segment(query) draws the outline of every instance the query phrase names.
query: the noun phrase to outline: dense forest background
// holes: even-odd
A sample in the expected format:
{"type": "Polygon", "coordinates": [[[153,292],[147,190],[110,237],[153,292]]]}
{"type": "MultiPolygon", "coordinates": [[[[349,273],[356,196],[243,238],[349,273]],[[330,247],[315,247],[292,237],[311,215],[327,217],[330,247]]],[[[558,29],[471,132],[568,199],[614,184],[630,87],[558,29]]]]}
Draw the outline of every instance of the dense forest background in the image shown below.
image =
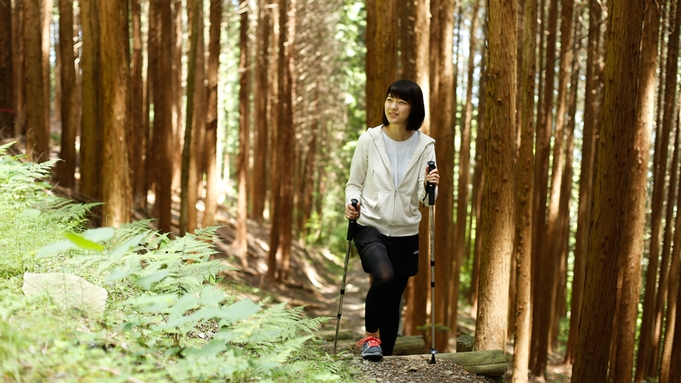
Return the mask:
{"type": "MultiPolygon", "coordinates": [[[[158,231],[180,235],[214,224],[218,204],[235,216],[234,255],[248,258],[247,219],[270,228],[267,282],[284,284],[288,279],[292,241],[344,251],[346,223],[343,219],[344,187],[356,138],[368,127],[380,124],[384,92],[393,80],[406,77],[419,83],[427,96],[427,118],[422,130],[435,138],[441,182],[435,214],[436,348],[445,352],[456,335],[457,308],[470,304],[476,316],[475,348],[504,350],[507,341],[513,341],[513,382],[544,377],[550,352],[559,351],[572,369],[572,382],[681,382],[681,331],[675,331],[680,308],[681,242],[678,183],[679,171],[678,63],[681,10],[677,0],[448,0],[258,0],[244,1],[154,0],[146,1],[0,0],[0,131],[5,142],[13,140],[32,162],[61,158],[50,179],[57,190],[80,200],[104,202],[91,215],[92,226],[117,226],[135,219],[153,217],[158,231]]],[[[429,259],[421,256],[421,273],[411,281],[405,296],[404,333],[429,336],[429,259]]],[[[425,255],[430,233],[423,225],[421,239],[425,255]]]]}

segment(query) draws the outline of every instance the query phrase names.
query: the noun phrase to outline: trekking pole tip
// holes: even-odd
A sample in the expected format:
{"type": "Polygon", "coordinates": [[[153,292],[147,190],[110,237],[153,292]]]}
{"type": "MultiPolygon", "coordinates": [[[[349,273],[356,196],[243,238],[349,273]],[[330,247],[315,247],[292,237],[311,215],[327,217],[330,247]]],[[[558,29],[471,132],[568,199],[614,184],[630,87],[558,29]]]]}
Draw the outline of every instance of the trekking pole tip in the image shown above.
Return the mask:
{"type": "Polygon", "coordinates": [[[434,349],[431,349],[430,352],[431,356],[431,360],[427,363],[432,364],[436,364],[435,354],[438,352],[434,349]]]}

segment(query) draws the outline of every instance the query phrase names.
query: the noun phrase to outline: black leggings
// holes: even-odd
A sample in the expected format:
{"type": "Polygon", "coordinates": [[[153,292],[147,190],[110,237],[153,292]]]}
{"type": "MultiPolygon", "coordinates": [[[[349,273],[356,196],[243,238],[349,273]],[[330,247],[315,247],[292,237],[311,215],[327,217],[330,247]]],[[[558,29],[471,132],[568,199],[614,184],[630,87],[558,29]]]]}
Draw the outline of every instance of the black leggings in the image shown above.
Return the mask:
{"type": "Polygon", "coordinates": [[[408,281],[409,276],[396,277],[394,269],[385,248],[381,246],[371,246],[365,250],[363,256],[365,269],[372,275],[373,281],[366,296],[365,313],[365,325],[366,331],[372,333],[380,330],[380,337],[382,344],[383,353],[387,356],[392,354],[397,336],[400,318],[400,301],[408,281]]]}

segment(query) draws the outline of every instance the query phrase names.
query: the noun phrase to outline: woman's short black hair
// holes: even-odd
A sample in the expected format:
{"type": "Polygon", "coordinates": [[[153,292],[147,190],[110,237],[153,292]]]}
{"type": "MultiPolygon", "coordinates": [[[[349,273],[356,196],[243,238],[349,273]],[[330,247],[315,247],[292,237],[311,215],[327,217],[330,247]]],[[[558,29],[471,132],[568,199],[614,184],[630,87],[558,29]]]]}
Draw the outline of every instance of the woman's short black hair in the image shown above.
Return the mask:
{"type": "MultiPolygon", "coordinates": [[[[399,80],[391,84],[386,93],[386,98],[391,95],[406,101],[410,103],[411,109],[407,125],[407,130],[416,131],[421,127],[425,117],[425,109],[423,95],[421,88],[416,82],[409,80],[399,80]]],[[[385,126],[390,125],[384,110],[383,113],[382,121],[385,126]]]]}

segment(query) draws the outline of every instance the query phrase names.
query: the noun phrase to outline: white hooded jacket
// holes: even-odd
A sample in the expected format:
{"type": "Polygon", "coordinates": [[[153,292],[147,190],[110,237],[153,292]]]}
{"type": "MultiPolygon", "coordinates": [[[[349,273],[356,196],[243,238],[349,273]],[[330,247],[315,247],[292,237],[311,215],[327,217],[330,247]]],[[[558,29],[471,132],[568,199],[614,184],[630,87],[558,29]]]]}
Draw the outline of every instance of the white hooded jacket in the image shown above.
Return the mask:
{"type": "Polygon", "coordinates": [[[425,188],[425,174],[428,161],[435,161],[434,139],[421,132],[415,149],[399,187],[395,189],[391,165],[382,135],[382,125],[367,130],[360,136],[352,159],[350,177],[346,185],[346,205],[353,199],[360,201],[360,213],[357,223],[363,226],[372,226],[384,235],[394,237],[410,236],[418,233],[418,229],[421,218],[421,213],[418,209],[420,201],[428,205],[425,188]]]}

